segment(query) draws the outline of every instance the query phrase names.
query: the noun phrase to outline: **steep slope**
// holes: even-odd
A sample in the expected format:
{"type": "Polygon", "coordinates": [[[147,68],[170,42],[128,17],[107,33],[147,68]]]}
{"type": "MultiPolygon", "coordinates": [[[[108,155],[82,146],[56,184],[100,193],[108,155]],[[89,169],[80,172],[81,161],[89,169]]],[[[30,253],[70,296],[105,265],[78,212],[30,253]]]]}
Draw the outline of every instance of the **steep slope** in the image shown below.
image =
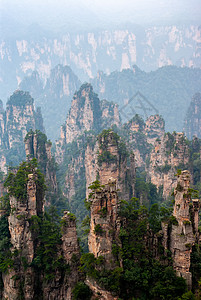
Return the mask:
{"type": "Polygon", "coordinates": [[[5,226],[9,232],[9,236],[6,241],[7,249],[4,248],[4,255],[2,260],[2,247],[1,250],[1,291],[4,299],[16,300],[20,298],[28,300],[41,298],[45,300],[52,299],[72,299],[72,291],[75,285],[80,278],[78,270],[80,251],[76,231],[75,217],[66,210],[62,219],[62,228],[60,228],[58,216],[53,211],[48,214],[44,212],[44,196],[45,192],[44,177],[39,170],[35,159],[21,164],[15,173],[10,173],[6,181],[6,185],[8,189],[8,194],[5,198],[10,209],[6,211],[6,206],[1,213],[0,224],[5,226]],[[3,222],[2,215],[4,216],[3,222]]]}
{"type": "Polygon", "coordinates": [[[53,69],[51,70],[50,75],[47,79],[46,83],[42,83],[42,80],[39,76],[38,72],[34,72],[29,76],[24,78],[20,84],[20,88],[24,90],[29,91],[32,97],[34,97],[36,105],[40,106],[41,108],[44,120],[44,124],[48,137],[53,141],[58,137],[60,125],[64,122],[68,111],[70,107],[70,103],[73,95],[76,90],[80,87],[81,83],[77,77],[73,72],[70,67],[66,66],[58,65],[53,69]]]}
{"type": "Polygon", "coordinates": [[[150,154],[149,160],[147,163],[146,169],[148,178],[159,188],[160,186],[163,187],[163,196],[164,198],[168,197],[171,193],[172,189],[175,188],[176,182],[175,174],[177,169],[183,169],[184,166],[188,166],[190,158],[190,148],[188,144],[187,145],[187,140],[183,133],[178,133],[174,132],[173,134],[168,133],[164,135],[161,139],[156,140],[153,148],[150,154]]]}
{"type": "Polygon", "coordinates": [[[58,161],[62,161],[63,146],[73,142],[76,138],[80,136],[86,131],[91,131],[97,134],[104,128],[108,128],[114,125],[120,125],[120,119],[118,110],[117,105],[106,101],[100,101],[97,95],[93,92],[93,88],[90,84],[86,83],[81,86],[78,92],[74,94],[70,110],[67,116],[66,122],[64,124],[61,128],[61,134],[60,138],[58,142],[56,142],[57,152],[56,151],[58,161]]]}
{"type": "Polygon", "coordinates": [[[66,209],[68,205],[66,200],[62,194],[60,186],[57,180],[56,173],[57,168],[54,157],[51,152],[52,143],[47,139],[46,135],[38,130],[34,131],[32,130],[27,133],[24,141],[25,143],[25,147],[26,157],[27,161],[31,161],[33,158],[37,159],[38,165],[41,171],[45,177],[45,181],[47,188],[45,198],[45,202],[44,204],[46,208],[53,206],[57,207],[58,212],[61,213],[61,210],[66,209]]]}
{"type": "Polygon", "coordinates": [[[124,70],[121,72],[114,72],[108,75],[101,72],[99,72],[97,77],[92,82],[95,91],[99,94],[100,98],[105,98],[118,104],[123,122],[128,121],[137,113],[141,115],[146,119],[150,115],[158,113],[164,118],[166,125],[166,130],[170,131],[182,131],[184,118],[189,105],[189,100],[192,96],[194,94],[201,91],[201,69],[179,68],[175,66],[167,66],[151,72],[147,73],[141,70],[137,66],[133,66],[133,68],[128,70],[124,70]]]}
{"type": "Polygon", "coordinates": [[[0,148],[2,156],[1,170],[6,171],[5,164],[10,165],[16,165],[25,158],[24,138],[29,130],[34,130],[38,129],[44,132],[43,122],[41,112],[39,108],[35,111],[34,106],[34,102],[33,98],[28,94],[30,93],[17,90],[13,94],[9,99],[7,103],[6,111],[5,112],[1,106],[1,113],[0,111],[1,119],[1,127],[0,131],[1,137],[1,148],[0,148]]]}
{"type": "Polygon", "coordinates": [[[184,130],[186,135],[190,140],[191,138],[192,140],[193,136],[198,136],[196,137],[201,138],[201,95],[200,93],[196,93],[193,97],[187,110],[186,116],[184,122],[184,130]]]}

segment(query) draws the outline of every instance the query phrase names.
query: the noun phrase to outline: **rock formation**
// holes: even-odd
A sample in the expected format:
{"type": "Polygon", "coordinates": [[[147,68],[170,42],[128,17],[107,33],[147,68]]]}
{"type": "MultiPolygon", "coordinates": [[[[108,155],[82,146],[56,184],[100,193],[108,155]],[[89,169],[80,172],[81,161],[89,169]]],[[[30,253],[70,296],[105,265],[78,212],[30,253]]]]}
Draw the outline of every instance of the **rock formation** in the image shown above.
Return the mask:
{"type": "Polygon", "coordinates": [[[195,136],[201,139],[201,95],[200,93],[196,93],[193,97],[187,111],[186,117],[184,121],[184,130],[186,135],[188,139],[192,140],[194,135],[195,136]]]}
{"type": "Polygon", "coordinates": [[[6,171],[5,164],[9,165],[12,164],[16,165],[20,162],[25,158],[24,139],[27,133],[31,129],[33,130],[38,129],[44,131],[42,118],[41,114],[40,109],[34,110],[34,101],[32,97],[26,92],[21,91],[17,90],[13,94],[9,99],[7,103],[6,111],[4,112],[3,108],[1,105],[0,114],[0,144],[1,160],[0,169],[5,172],[6,171]]]}
{"type": "Polygon", "coordinates": [[[19,299],[21,291],[23,293],[25,299],[34,299],[35,292],[34,279],[35,275],[33,270],[30,266],[33,260],[35,252],[35,240],[30,227],[30,220],[32,216],[37,216],[42,213],[43,207],[42,199],[37,198],[37,190],[35,179],[36,174],[32,173],[34,174],[29,174],[29,177],[27,185],[27,201],[21,201],[13,196],[10,197],[11,214],[8,219],[9,223],[9,229],[11,237],[11,242],[12,246],[11,251],[16,253],[16,258],[14,263],[14,267],[9,270],[8,273],[3,274],[4,290],[3,295],[5,299],[15,300],[19,299]],[[23,292],[20,290],[23,283],[25,288],[24,288],[23,292]],[[23,265],[23,261],[27,264],[26,269],[23,265]]]}
{"type": "Polygon", "coordinates": [[[123,129],[127,135],[128,143],[133,152],[134,152],[136,160],[136,166],[139,167],[145,167],[146,163],[147,158],[148,159],[151,149],[152,145],[154,145],[155,141],[162,138],[165,132],[164,129],[165,126],[163,118],[158,115],[154,115],[147,118],[146,123],[139,115],[135,115],[130,121],[123,125],[123,129]]]}
{"type": "Polygon", "coordinates": [[[89,248],[89,252],[93,253],[95,257],[103,256],[108,267],[115,265],[115,259],[112,253],[112,245],[115,241],[117,244],[119,239],[118,236],[120,228],[120,220],[118,216],[119,203],[116,183],[116,179],[110,178],[106,184],[102,188],[101,186],[96,189],[92,197],[91,202],[91,214],[90,231],[88,239],[89,248]]]}
{"type": "Polygon", "coordinates": [[[48,137],[53,141],[59,136],[59,130],[62,123],[64,123],[68,110],[69,110],[72,97],[76,90],[78,90],[81,84],[80,80],[77,77],[73,72],[69,66],[63,66],[59,64],[51,70],[49,77],[44,84],[39,76],[38,72],[34,71],[31,75],[24,78],[20,84],[20,89],[27,91],[29,91],[31,95],[35,100],[36,105],[41,107],[42,112],[44,120],[44,123],[48,137]],[[51,121],[54,120],[54,122],[51,121]]]}
{"type": "Polygon", "coordinates": [[[33,71],[31,75],[24,78],[21,82],[19,86],[20,90],[27,91],[29,91],[30,95],[34,98],[37,98],[43,91],[43,83],[40,77],[38,72],[37,71],[33,71]]]}
{"type": "Polygon", "coordinates": [[[99,166],[98,171],[99,182],[95,181],[90,187],[89,201],[91,201],[91,218],[89,240],[89,251],[93,253],[97,257],[101,255],[105,258],[108,264],[110,264],[112,260],[112,242],[116,241],[118,244],[118,235],[120,227],[120,220],[118,216],[119,202],[118,198],[121,197],[128,200],[134,195],[135,171],[134,155],[131,156],[130,166],[127,165],[127,158],[126,149],[115,133],[110,130],[104,130],[99,136],[99,147],[98,162],[99,166]]]}
{"type": "MultiPolygon", "coordinates": [[[[1,92],[0,99],[3,95],[7,96],[8,86],[14,87],[18,84],[32,71],[37,70],[42,80],[46,81],[50,74],[50,70],[59,62],[65,66],[67,62],[79,76],[82,81],[87,80],[96,76],[98,70],[102,70],[106,73],[110,73],[117,70],[132,68],[133,64],[136,64],[144,70],[149,71],[154,70],[160,67],[170,65],[185,66],[195,68],[200,68],[200,30],[199,26],[190,24],[186,26],[178,26],[174,24],[170,26],[148,26],[144,28],[130,26],[111,29],[107,28],[98,30],[97,29],[83,30],[82,32],[80,27],[71,33],[65,32],[61,35],[57,36],[44,32],[42,28],[30,29],[32,33],[27,33],[27,38],[23,35],[15,37],[11,31],[11,38],[6,31],[4,38],[2,35],[1,43],[2,55],[0,60],[0,64],[2,72],[1,92]],[[7,72],[8,65],[8,61],[11,69],[17,71],[13,72],[7,72]],[[37,35],[40,31],[41,38],[39,39],[37,35]],[[32,36],[31,40],[28,38],[32,36]]],[[[92,23],[97,22],[97,17],[95,16],[92,23]]],[[[100,20],[100,28],[103,26],[100,20]]],[[[90,18],[92,17],[90,12],[90,18]]]]}
{"type": "MultiPolygon", "coordinates": [[[[51,256],[51,264],[55,259],[56,267],[53,276],[45,280],[45,275],[44,266],[38,268],[37,265],[42,263],[42,250],[41,246],[46,242],[45,255],[50,257],[49,251],[50,249],[46,240],[48,237],[48,233],[45,234],[45,240],[41,239],[40,235],[43,235],[43,230],[47,230],[44,226],[52,230],[48,225],[47,221],[43,221],[44,215],[43,207],[44,201],[44,190],[38,180],[40,175],[37,170],[33,168],[32,173],[28,174],[28,180],[26,186],[26,197],[22,199],[11,195],[13,191],[11,186],[9,186],[11,212],[8,218],[9,226],[11,247],[10,250],[12,252],[10,265],[13,261],[13,267],[9,266],[8,272],[2,274],[3,284],[3,299],[16,300],[22,297],[25,300],[39,299],[40,296],[43,300],[54,299],[63,299],[72,300],[72,291],[75,285],[80,279],[78,268],[80,255],[80,251],[77,236],[75,218],[71,213],[65,212],[62,221],[62,236],[58,243],[52,251],[51,256]],[[61,259],[62,265],[58,266],[61,259]]],[[[32,163],[25,163],[28,171],[32,163]]],[[[16,173],[16,176],[22,176],[22,169],[20,169],[20,174],[16,173]]],[[[50,244],[55,241],[51,240],[50,244]]]]}
{"type": "Polygon", "coordinates": [[[183,133],[172,133],[174,134],[167,133],[162,138],[155,141],[153,150],[151,151],[150,158],[146,167],[147,175],[151,182],[157,186],[158,189],[161,185],[163,188],[163,197],[166,198],[171,194],[172,189],[176,187],[176,180],[175,176],[176,170],[180,168],[188,163],[190,154],[189,152],[189,148],[186,142],[186,139],[183,133]]]}
{"type": "Polygon", "coordinates": [[[160,116],[156,114],[157,115],[152,115],[146,119],[144,133],[147,137],[147,142],[150,144],[154,145],[154,144],[157,139],[161,139],[164,136],[165,132],[165,124],[164,119],[160,116]]]}
{"type": "Polygon", "coordinates": [[[127,151],[126,146],[121,140],[117,134],[110,130],[103,130],[103,132],[99,135],[98,140],[99,144],[98,163],[99,167],[98,169],[98,173],[100,180],[101,185],[106,185],[111,177],[116,181],[117,187],[120,191],[120,195],[121,194],[125,200],[128,200],[134,196],[135,171],[135,159],[134,154],[129,155],[127,151]],[[128,167],[128,158],[130,164],[128,167]]]}
{"type": "Polygon", "coordinates": [[[70,213],[71,212],[65,211],[64,210],[64,215],[62,219],[62,242],[63,240],[62,246],[63,254],[64,252],[64,257],[67,263],[71,264],[72,257],[73,255],[77,257],[78,259],[80,256],[80,250],[77,237],[75,216],[70,213]]]}
{"type": "Polygon", "coordinates": [[[24,139],[27,133],[30,129],[34,129],[32,130],[38,129],[44,132],[44,128],[37,128],[36,123],[35,117],[36,113],[34,110],[34,101],[31,97],[28,92],[25,92],[17,90],[10,98],[7,103],[6,114],[6,125],[5,127],[8,137],[7,141],[9,150],[13,145],[15,143],[21,142],[21,139],[24,139]]]}
{"type": "Polygon", "coordinates": [[[45,176],[46,180],[51,187],[52,191],[57,192],[58,188],[56,178],[56,172],[54,162],[54,158],[52,157],[51,150],[52,143],[51,142],[47,140],[47,138],[45,134],[41,132],[36,130],[35,132],[31,131],[26,135],[25,140],[25,149],[27,160],[32,160],[30,159],[36,158],[40,169],[45,176]]]}
{"type": "Polygon", "coordinates": [[[173,214],[178,224],[172,224],[172,227],[170,235],[170,250],[172,254],[173,261],[173,265],[176,271],[177,275],[182,277],[186,279],[187,284],[190,290],[192,283],[192,275],[190,271],[191,258],[192,246],[199,240],[196,240],[196,235],[198,238],[198,224],[199,204],[199,200],[194,198],[191,205],[190,184],[190,171],[182,171],[180,175],[178,175],[177,185],[174,191],[175,198],[175,202],[173,214]]]}
{"type": "Polygon", "coordinates": [[[120,124],[120,119],[118,110],[117,105],[104,101],[101,102],[97,96],[93,91],[93,87],[89,84],[85,84],[81,86],[79,91],[75,93],[73,99],[71,107],[65,123],[61,128],[61,135],[60,140],[56,143],[57,147],[57,159],[59,162],[62,161],[62,154],[63,156],[62,147],[65,145],[73,142],[77,137],[81,135],[86,131],[93,131],[98,133],[105,127],[110,128],[113,124],[118,125],[120,124]]]}

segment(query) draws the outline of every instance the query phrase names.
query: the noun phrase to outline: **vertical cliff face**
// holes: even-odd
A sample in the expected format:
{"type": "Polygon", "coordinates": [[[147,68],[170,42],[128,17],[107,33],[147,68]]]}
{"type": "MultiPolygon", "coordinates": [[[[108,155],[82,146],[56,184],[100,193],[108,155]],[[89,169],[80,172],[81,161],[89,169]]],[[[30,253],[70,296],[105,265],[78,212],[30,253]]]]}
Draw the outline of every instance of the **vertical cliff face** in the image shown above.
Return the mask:
{"type": "Polygon", "coordinates": [[[37,97],[42,93],[43,89],[43,84],[40,77],[38,72],[37,71],[33,71],[33,73],[29,76],[25,77],[21,82],[19,86],[20,90],[27,91],[30,93],[32,97],[36,98],[37,97]]]}
{"type": "Polygon", "coordinates": [[[80,250],[77,237],[76,226],[75,216],[70,213],[71,212],[65,211],[62,220],[62,248],[64,255],[64,257],[67,263],[71,264],[72,256],[75,255],[78,259],[80,256],[80,250]]]}
{"type": "Polygon", "coordinates": [[[57,205],[58,209],[62,204],[62,197],[61,192],[59,188],[56,176],[56,166],[54,158],[51,153],[51,148],[52,144],[47,138],[45,134],[37,130],[35,132],[31,131],[26,135],[25,140],[25,149],[27,160],[29,161],[34,158],[36,158],[40,169],[44,175],[47,187],[46,195],[45,200],[46,198],[45,206],[53,205],[57,205]]]}
{"type": "Polygon", "coordinates": [[[147,142],[150,144],[154,145],[156,139],[160,139],[164,136],[165,130],[165,124],[164,120],[161,116],[157,115],[153,115],[146,119],[144,132],[147,137],[147,142]]]}
{"type": "Polygon", "coordinates": [[[49,78],[44,89],[46,93],[50,96],[51,95],[57,99],[61,98],[65,96],[71,96],[79,87],[81,83],[77,76],[73,73],[72,69],[68,66],[63,66],[59,64],[55,68],[51,70],[51,73],[49,78]]]}
{"type": "Polygon", "coordinates": [[[91,201],[91,216],[90,231],[88,239],[89,251],[94,254],[95,257],[102,256],[104,257],[107,266],[115,266],[115,259],[112,253],[112,243],[118,243],[119,239],[118,236],[120,228],[120,220],[118,216],[119,203],[116,182],[115,178],[110,178],[106,185],[103,187],[99,187],[96,189],[91,201]]]}
{"type": "Polygon", "coordinates": [[[128,200],[134,195],[135,169],[135,161],[134,154],[129,155],[128,150],[127,152],[126,146],[121,140],[117,134],[110,130],[103,130],[103,132],[98,136],[99,146],[98,163],[99,167],[98,172],[100,178],[100,182],[102,185],[107,184],[109,179],[113,177],[115,181],[116,179],[117,186],[125,199],[128,200]],[[128,161],[129,159],[130,166],[128,166],[128,161]]]}
{"type": "Polygon", "coordinates": [[[98,172],[99,181],[95,181],[90,187],[90,191],[89,198],[91,198],[91,218],[89,240],[89,251],[93,253],[95,257],[102,255],[106,260],[109,266],[114,259],[112,252],[112,243],[118,243],[119,239],[118,237],[120,226],[120,220],[118,215],[119,205],[118,197],[129,200],[134,194],[135,171],[134,154],[130,158],[130,164],[128,167],[127,160],[128,156],[126,152],[126,147],[121,141],[118,135],[110,130],[104,130],[98,137],[99,144],[98,165],[99,165],[98,172]]]}
{"type": "Polygon", "coordinates": [[[172,133],[174,134],[166,133],[164,137],[155,141],[153,150],[151,151],[149,163],[146,168],[148,176],[152,183],[158,187],[163,186],[163,197],[166,198],[170,195],[171,191],[176,185],[176,180],[175,176],[176,170],[189,162],[190,153],[189,152],[189,148],[186,142],[186,139],[183,133],[172,133]]]}
{"type": "Polygon", "coordinates": [[[36,167],[36,162],[34,160],[21,164],[16,174],[10,174],[8,178],[7,183],[10,201],[10,214],[8,218],[11,245],[10,250],[10,259],[7,272],[2,273],[3,285],[3,299],[15,300],[20,299],[30,300],[39,299],[49,300],[50,299],[63,299],[72,300],[72,291],[75,285],[80,278],[78,268],[80,255],[80,251],[77,236],[75,218],[71,213],[65,212],[62,222],[62,236],[57,223],[52,223],[50,214],[47,218],[43,210],[44,204],[44,179],[41,173],[36,167]]]}
{"type": "Polygon", "coordinates": [[[86,84],[81,86],[80,90],[74,95],[70,111],[67,117],[66,123],[62,128],[62,134],[64,137],[62,142],[63,144],[67,143],[71,143],[75,138],[82,134],[86,129],[86,131],[98,129],[100,126],[101,111],[100,108],[100,102],[96,94],[93,93],[93,89],[90,84],[86,84]]]}
{"type": "Polygon", "coordinates": [[[4,142],[4,138],[2,137],[4,137],[5,125],[5,112],[3,107],[3,103],[0,99],[0,146],[2,147],[4,142]]]}
{"type": "Polygon", "coordinates": [[[190,104],[187,112],[186,117],[184,121],[184,128],[186,136],[191,140],[192,140],[193,136],[195,136],[199,138],[201,138],[201,95],[200,93],[196,93],[193,97],[190,104]]]}
{"type": "Polygon", "coordinates": [[[2,153],[1,166],[1,170],[5,171],[5,165],[4,160],[8,165],[12,163],[15,165],[25,158],[24,139],[27,133],[31,129],[33,130],[38,129],[44,131],[42,118],[41,114],[40,109],[34,110],[34,101],[32,97],[26,92],[20,91],[16,91],[9,99],[7,103],[6,111],[4,112],[2,106],[0,113],[0,149],[2,153]]]}
{"type": "MultiPolygon", "coordinates": [[[[88,188],[91,183],[95,181],[97,176],[98,170],[98,159],[97,155],[98,151],[98,142],[95,142],[94,145],[87,144],[87,147],[85,153],[85,161],[84,159],[85,169],[86,187],[86,198],[88,198],[89,192],[90,192],[88,188]]],[[[92,137],[92,140],[96,139],[94,138],[96,137],[92,137]]]]}
{"type": "Polygon", "coordinates": [[[163,137],[164,133],[164,128],[165,126],[163,118],[158,115],[154,115],[147,118],[146,123],[139,115],[135,115],[128,123],[124,124],[123,129],[124,132],[127,137],[128,143],[130,146],[135,155],[136,161],[136,166],[139,167],[145,167],[146,161],[148,158],[152,147],[157,139],[161,139],[163,137]]]}
{"type": "Polygon", "coordinates": [[[36,126],[35,115],[38,114],[34,111],[34,107],[33,105],[34,101],[32,97],[26,92],[20,91],[16,91],[10,98],[7,103],[6,114],[6,129],[8,137],[8,147],[11,148],[14,143],[17,143],[21,141],[21,139],[24,139],[27,133],[30,129],[39,129],[43,131],[44,131],[44,128],[36,128],[36,126]]]}
{"type": "Polygon", "coordinates": [[[172,229],[170,235],[170,248],[172,255],[173,261],[173,265],[178,275],[186,279],[188,287],[191,288],[192,284],[192,275],[190,271],[190,256],[192,251],[192,247],[196,241],[196,234],[198,234],[198,224],[199,202],[197,199],[193,200],[193,204],[190,204],[191,199],[190,190],[190,172],[186,171],[182,171],[180,175],[178,175],[177,185],[174,191],[175,199],[175,203],[174,208],[173,215],[178,223],[177,225],[172,224],[172,229]]]}
{"type": "Polygon", "coordinates": [[[67,113],[70,108],[71,99],[76,90],[78,90],[81,84],[81,83],[77,76],[73,73],[72,69],[68,66],[64,66],[59,64],[49,71],[48,78],[42,82],[37,71],[34,71],[31,75],[24,78],[20,84],[20,89],[30,92],[31,96],[34,97],[36,105],[41,107],[42,112],[44,120],[44,123],[48,137],[53,141],[59,136],[59,131],[60,127],[65,121],[67,113]],[[51,121],[54,120],[54,122],[51,121]]]}
{"type": "Polygon", "coordinates": [[[28,174],[27,191],[27,195],[26,199],[18,199],[14,196],[10,196],[11,213],[8,219],[9,225],[9,229],[11,237],[11,242],[12,246],[11,251],[16,253],[16,257],[14,261],[14,266],[7,273],[3,274],[4,290],[3,295],[5,299],[10,299],[12,300],[19,299],[23,293],[25,299],[34,299],[34,293],[35,295],[34,287],[35,275],[33,270],[30,266],[33,260],[35,252],[35,238],[31,231],[30,222],[31,217],[40,215],[43,210],[43,200],[41,196],[37,197],[37,193],[36,178],[37,174],[33,170],[33,174],[28,174]],[[27,266],[23,265],[23,261],[27,266]],[[22,292],[22,284],[24,288],[22,292]]]}
{"type": "Polygon", "coordinates": [[[60,140],[56,143],[57,147],[57,159],[59,162],[62,161],[62,154],[63,156],[62,146],[73,142],[77,137],[81,135],[86,131],[93,131],[99,133],[103,128],[107,127],[111,127],[113,124],[118,125],[120,124],[120,119],[117,105],[104,101],[101,102],[97,96],[93,91],[93,87],[89,84],[85,84],[81,86],[79,91],[75,93],[72,101],[71,108],[67,117],[65,124],[61,128],[61,133],[60,140]]]}

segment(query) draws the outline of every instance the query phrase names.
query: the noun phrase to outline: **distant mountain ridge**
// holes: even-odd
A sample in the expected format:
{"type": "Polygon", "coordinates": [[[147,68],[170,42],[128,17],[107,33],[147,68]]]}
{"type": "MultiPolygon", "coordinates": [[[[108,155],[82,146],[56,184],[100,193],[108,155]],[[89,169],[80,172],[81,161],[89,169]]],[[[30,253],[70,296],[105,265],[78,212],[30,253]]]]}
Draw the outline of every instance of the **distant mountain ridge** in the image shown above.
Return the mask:
{"type": "MultiPolygon", "coordinates": [[[[201,69],[185,68],[170,66],[163,67],[151,72],[145,72],[135,65],[130,69],[124,70],[120,72],[112,72],[109,76],[100,71],[95,79],[91,80],[92,85],[99,98],[114,102],[119,105],[120,116],[124,122],[129,120],[137,113],[145,119],[151,115],[156,114],[160,114],[165,119],[167,131],[183,131],[183,125],[186,113],[192,97],[195,93],[201,92],[201,69]]],[[[21,90],[29,91],[35,101],[36,105],[41,107],[45,127],[48,138],[52,140],[58,139],[60,127],[65,120],[71,104],[74,93],[80,89],[81,82],[69,66],[58,65],[51,71],[51,75],[47,80],[45,85],[37,72],[34,71],[31,76],[25,77],[20,86],[21,90]]]]}
{"type": "Polygon", "coordinates": [[[47,135],[51,140],[55,140],[59,135],[59,130],[61,125],[64,121],[66,117],[68,111],[70,107],[71,100],[75,91],[79,89],[81,82],[69,66],[63,66],[59,64],[55,68],[51,70],[49,78],[47,80],[45,86],[37,71],[34,71],[31,75],[24,78],[20,85],[20,89],[27,91],[29,91],[31,95],[35,100],[36,105],[41,107],[42,112],[44,120],[44,124],[46,129],[47,135]]]}
{"type": "Polygon", "coordinates": [[[146,107],[146,113],[149,115],[157,113],[161,114],[165,120],[167,131],[182,131],[184,119],[191,99],[194,94],[201,91],[201,69],[184,68],[173,66],[166,66],[158,69],[158,70],[147,73],[141,70],[137,66],[133,66],[133,69],[124,70],[121,72],[114,72],[109,75],[99,72],[97,77],[92,82],[95,92],[99,94],[100,98],[105,98],[118,104],[120,110],[123,121],[128,120],[132,118],[131,114],[137,113],[141,115],[145,118],[147,117],[144,113],[146,107]],[[147,100],[140,99],[141,103],[136,100],[131,98],[139,92],[147,100]],[[123,106],[127,106],[126,113],[121,110],[123,106]],[[132,100],[130,104],[126,105],[131,100],[132,100]],[[125,118],[127,113],[127,118],[125,118]]]}
{"type": "Polygon", "coordinates": [[[40,31],[33,26],[31,32],[30,36],[22,34],[18,37],[4,38],[0,38],[0,47],[1,51],[0,60],[0,97],[5,103],[5,98],[9,96],[18,86],[25,76],[30,75],[33,71],[37,71],[42,79],[45,80],[50,76],[50,70],[54,68],[57,64],[69,65],[82,81],[88,80],[95,77],[99,69],[108,74],[116,70],[120,71],[129,68],[136,64],[142,69],[148,71],[154,70],[160,67],[168,65],[195,67],[201,68],[201,30],[199,26],[155,26],[144,28],[141,26],[129,25],[111,29],[74,32],[66,32],[62,35],[57,35],[40,31]]]}

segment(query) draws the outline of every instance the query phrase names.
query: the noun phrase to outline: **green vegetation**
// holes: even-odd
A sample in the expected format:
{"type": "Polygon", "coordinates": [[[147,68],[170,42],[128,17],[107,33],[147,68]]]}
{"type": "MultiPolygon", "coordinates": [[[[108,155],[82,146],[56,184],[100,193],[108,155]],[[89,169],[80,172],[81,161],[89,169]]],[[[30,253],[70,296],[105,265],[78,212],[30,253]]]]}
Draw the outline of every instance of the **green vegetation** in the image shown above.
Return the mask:
{"type": "Polygon", "coordinates": [[[59,252],[59,248],[58,246],[62,244],[61,237],[60,222],[60,218],[57,213],[55,208],[51,208],[48,213],[46,212],[40,217],[36,216],[32,216],[30,220],[29,220],[32,233],[37,237],[38,241],[38,245],[36,249],[36,254],[31,265],[39,273],[44,273],[44,279],[47,281],[54,279],[56,272],[61,272],[68,271],[69,267],[65,263],[63,258],[59,252]]]}
{"type": "Polygon", "coordinates": [[[42,199],[44,196],[46,187],[45,184],[44,176],[43,175],[37,167],[37,161],[34,157],[30,162],[22,162],[17,170],[16,174],[10,172],[8,176],[5,181],[5,187],[7,187],[8,191],[8,195],[15,196],[18,201],[25,202],[27,199],[27,185],[29,178],[29,174],[32,174],[37,187],[38,192],[42,199]]]}
{"type": "Polygon", "coordinates": [[[33,99],[28,92],[21,91],[17,91],[11,96],[10,97],[7,103],[8,105],[21,106],[29,105],[33,105],[34,100],[33,99]]]}
{"type": "Polygon", "coordinates": [[[48,157],[47,150],[47,146],[51,146],[51,141],[47,140],[47,136],[43,133],[41,131],[37,130],[34,131],[30,130],[27,134],[25,138],[25,142],[28,141],[30,146],[30,157],[27,158],[30,160],[35,157],[38,161],[38,167],[45,176],[46,192],[46,200],[47,206],[50,205],[54,206],[56,205],[60,214],[63,209],[66,209],[67,204],[66,203],[66,199],[63,195],[59,182],[54,182],[55,176],[58,169],[58,167],[53,156],[50,160],[48,157]],[[36,153],[34,153],[34,148],[33,146],[34,136],[37,142],[37,146],[36,153]]]}
{"type": "Polygon", "coordinates": [[[103,232],[103,230],[100,224],[96,224],[94,229],[94,233],[98,235],[99,233],[101,235],[103,232]]]}
{"type": "MultiPolygon", "coordinates": [[[[163,299],[174,300],[186,294],[186,284],[184,279],[177,276],[171,264],[171,260],[166,258],[168,257],[163,255],[163,247],[159,244],[158,250],[161,254],[161,260],[155,260],[153,249],[146,246],[146,236],[149,235],[148,227],[150,226],[154,232],[158,232],[161,226],[157,226],[163,217],[167,218],[167,210],[160,210],[157,204],[153,205],[149,214],[147,208],[140,205],[137,197],[128,202],[124,201],[121,202],[120,215],[124,221],[121,227],[119,235],[122,247],[120,247],[114,243],[112,252],[115,257],[120,257],[122,264],[121,268],[117,259],[117,266],[110,270],[102,257],[95,258],[92,253],[83,254],[81,258],[81,265],[80,270],[96,280],[102,286],[113,293],[121,299],[133,299],[135,298],[148,300],[163,299]]],[[[168,215],[170,218],[170,211],[168,215]]]]}
{"type": "Polygon", "coordinates": [[[120,160],[124,160],[128,155],[129,154],[126,148],[126,147],[125,143],[121,140],[119,135],[115,132],[110,129],[106,129],[108,130],[103,130],[101,134],[99,134],[98,139],[100,147],[100,152],[98,156],[98,165],[101,166],[103,162],[110,163],[117,163],[117,156],[112,154],[108,149],[108,144],[110,143],[115,146],[117,146],[117,150],[120,158],[120,160]]]}
{"type": "Polygon", "coordinates": [[[0,218],[0,233],[1,237],[0,244],[0,272],[6,273],[8,270],[9,269],[13,267],[13,263],[12,254],[10,250],[11,245],[10,240],[10,235],[8,223],[7,215],[5,215],[0,218]]]}
{"type": "Polygon", "coordinates": [[[106,164],[115,163],[117,162],[117,158],[116,156],[111,154],[108,150],[104,150],[103,152],[102,150],[102,153],[98,155],[98,165],[101,166],[103,162],[108,163],[106,164]]]}
{"type": "Polygon", "coordinates": [[[136,177],[135,190],[135,194],[137,198],[142,199],[142,204],[146,206],[149,209],[153,203],[161,203],[163,200],[162,195],[162,191],[163,187],[161,186],[157,192],[157,187],[152,183],[150,181],[146,182],[145,173],[140,173],[137,169],[136,177]]]}
{"type": "Polygon", "coordinates": [[[107,209],[108,208],[104,207],[102,209],[98,211],[98,212],[102,218],[105,218],[107,214],[107,209]]]}
{"type": "Polygon", "coordinates": [[[92,295],[92,293],[88,286],[83,282],[78,282],[73,290],[73,300],[90,300],[92,295]]]}

